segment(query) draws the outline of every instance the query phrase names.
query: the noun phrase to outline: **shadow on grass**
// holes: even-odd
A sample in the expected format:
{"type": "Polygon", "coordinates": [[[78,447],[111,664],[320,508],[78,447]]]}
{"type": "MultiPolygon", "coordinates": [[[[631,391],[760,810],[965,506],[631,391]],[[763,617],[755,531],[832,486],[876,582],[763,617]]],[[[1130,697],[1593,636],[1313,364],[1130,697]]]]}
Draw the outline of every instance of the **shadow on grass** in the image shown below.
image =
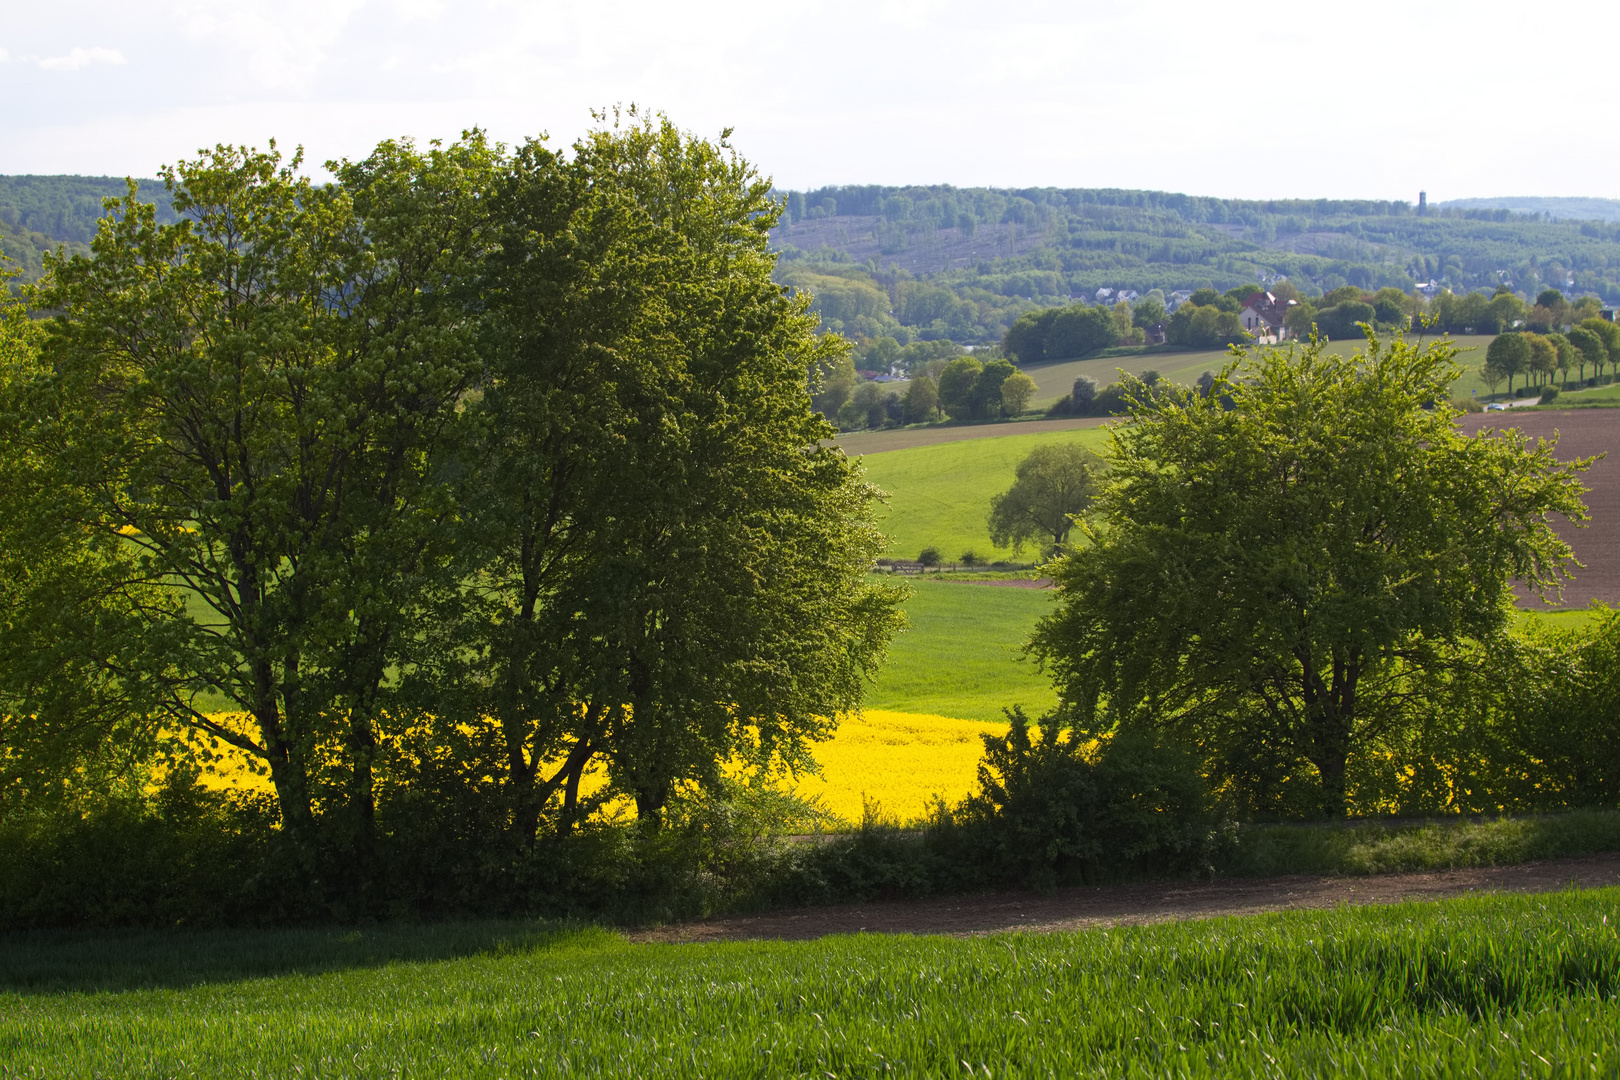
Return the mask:
{"type": "Polygon", "coordinates": [[[109,931],[27,931],[0,935],[0,994],[44,995],[182,988],[296,974],[309,975],[402,963],[418,963],[574,949],[592,950],[610,947],[624,940],[610,931],[589,925],[550,923],[530,920],[323,928],[109,931]]]}

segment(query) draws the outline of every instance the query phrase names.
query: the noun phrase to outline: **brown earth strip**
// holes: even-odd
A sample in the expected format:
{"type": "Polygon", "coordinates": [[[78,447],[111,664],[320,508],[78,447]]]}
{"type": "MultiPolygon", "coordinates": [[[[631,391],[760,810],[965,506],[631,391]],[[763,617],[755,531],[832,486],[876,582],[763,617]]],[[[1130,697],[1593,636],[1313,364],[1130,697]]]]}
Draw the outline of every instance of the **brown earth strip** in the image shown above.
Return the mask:
{"type": "Polygon", "coordinates": [[[1608,604],[1620,604],[1620,409],[1582,409],[1493,412],[1463,416],[1460,421],[1465,431],[1473,432],[1485,427],[1514,428],[1527,435],[1542,438],[1558,437],[1557,456],[1564,460],[1606,453],[1610,456],[1595,462],[1582,481],[1590,490],[1585,497],[1592,520],[1582,529],[1556,518],[1554,525],[1585,567],[1574,568],[1574,579],[1565,586],[1561,604],[1545,604],[1523,589],[1518,602],[1524,607],[1544,610],[1552,607],[1583,608],[1596,601],[1608,604]]]}
{"type": "Polygon", "coordinates": [[[1530,893],[1620,885],[1620,853],[1505,866],[1357,877],[1308,877],[1160,882],[1096,888],[1064,888],[1051,893],[1013,892],[922,901],[844,905],[786,910],[757,915],[724,917],[633,933],[631,939],[643,942],[698,942],[728,940],[809,940],[832,934],[883,933],[978,935],[1016,931],[1058,931],[1293,910],[1436,900],[1478,893],[1530,893]]]}

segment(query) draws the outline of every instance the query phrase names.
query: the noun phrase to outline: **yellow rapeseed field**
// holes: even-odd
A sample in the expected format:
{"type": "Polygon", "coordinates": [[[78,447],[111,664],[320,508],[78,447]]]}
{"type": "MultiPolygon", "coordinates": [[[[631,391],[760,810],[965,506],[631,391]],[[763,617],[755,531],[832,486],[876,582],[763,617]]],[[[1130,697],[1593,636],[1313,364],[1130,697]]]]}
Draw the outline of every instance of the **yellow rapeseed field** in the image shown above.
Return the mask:
{"type": "MultiPolygon", "coordinates": [[[[884,818],[907,822],[923,818],[936,795],[954,804],[975,787],[977,766],[982,756],[982,733],[1005,733],[1006,725],[932,715],[870,710],[843,719],[833,739],[814,748],[823,774],[798,778],[794,788],[800,796],[817,799],[822,807],[850,823],[860,822],[866,802],[874,803],[884,818]]],[[[244,756],[232,751],[204,768],[203,782],[217,788],[268,790],[268,778],[249,769],[244,756]]],[[[592,770],[581,787],[586,794],[606,780],[602,770],[592,770]]]]}
{"type": "Polygon", "coordinates": [[[975,788],[977,766],[984,750],[980,736],[985,732],[1005,733],[1006,725],[931,715],[869,710],[858,716],[844,717],[833,739],[816,747],[814,754],[823,767],[823,776],[802,778],[796,787],[800,795],[819,798],[824,807],[850,823],[861,821],[864,800],[876,801],[883,816],[908,822],[924,816],[935,794],[954,804],[975,788]]]}

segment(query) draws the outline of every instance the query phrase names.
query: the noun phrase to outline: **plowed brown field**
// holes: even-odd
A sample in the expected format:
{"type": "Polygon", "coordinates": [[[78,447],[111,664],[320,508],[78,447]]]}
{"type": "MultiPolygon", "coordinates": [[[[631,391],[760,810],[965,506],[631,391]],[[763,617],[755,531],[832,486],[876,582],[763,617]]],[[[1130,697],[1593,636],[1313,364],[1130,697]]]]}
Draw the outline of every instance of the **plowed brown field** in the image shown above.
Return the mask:
{"type": "Polygon", "coordinates": [[[1553,607],[1582,608],[1594,601],[1620,605],[1620,409],[1585,409],[1581,410],[1521,410],[1467,415],[1461,419],[1465,430],[1477,431],[1484,427],[1515,428],[1526,434],[1549,439],[1558,436],[1557,456],[1564,460],[1609,453],[1584,475],[1591,521],[1582,529],[1561,521],[1555,521],[1556,530],[1570,544],[1583,567],[1574,569],[1574,579],[1565,586],[1561,604],[1548,604],[1520,589],[1520,606],[1536,609],[1553,607]]]}

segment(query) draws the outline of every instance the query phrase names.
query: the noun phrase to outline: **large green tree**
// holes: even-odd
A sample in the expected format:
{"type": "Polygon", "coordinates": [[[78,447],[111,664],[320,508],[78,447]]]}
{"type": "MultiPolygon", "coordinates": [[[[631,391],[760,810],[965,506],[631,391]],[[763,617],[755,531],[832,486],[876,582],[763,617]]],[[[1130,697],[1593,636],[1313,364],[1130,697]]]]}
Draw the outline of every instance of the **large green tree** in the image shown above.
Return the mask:
{"type": "Polygon", "coordinates": [[[332,164],[337,183],[314,186],[275,153],[222,147],[163,173],[180,220],[163,226],[133,192],[103,222],[86,256],[52,261],[31,302],[54,315],[45,325],[38,368],[8,388],[8,434],[72,501],[58,522],[64,536],[95,535],[121,571],[108,577],[105,606],[130,613],[123,634],[104,641],[95,658],[101,672],[142,690],[164,728],[226,743],[258,760],[274,785],[285,833],[309,855],[319,806],[338,828],[349,871],[364,876],[373,828],[379,730],[400,670],[412,663],[424,595],[449,566],[443,524],[452,513],[440,475],[478,373],[472,299],[463,288],[483,246],[480,194],[488,188],[497,155],[476,134],[452,147],[421,152],[405,143],[385,143],[365,162],[332,164]]]}
{"type": "MultiPolygon", "coordinates": [[[[1620,365],[1620,326],[1605,319],[1594,317],[1582,321],[1581,327],[1596,335],[1603,342],[1607,355],[1607,363],[1620,365]]],[[[1601,362],[1595,370],[1595,375],[1601,376],[1601,362]]]]}
{"type": "Polygon", "coordinates": [[[685,136],[665,119],[632,116],[622,125],[599,129],[563,155],[532,142],[520,150],[491,204],[500,242],[481,279],[488,330],[483,394],[466,410],[478,434],[460,499],[477,561],[466,569],[472,591],[452,597],[460,638],[444,655],[463,660],[455,683],[467,689],[449,720],[497,729],[515,839],[526,844],[548,816],[565,829],[577,818],[580,775],[594,762],[605,762],[613,789],[632,797],[642,818],[655,821],[682,784],[714,786],[730,764],[805,766],[810,743],[831,733],[840,712],[855,708],[899,618],[896,593],[866,579],[882,542],[870,515],[875,494],[840,450],[821,444],[834,430],[812,410],[804,373],[829,366],[841,343],[816,333],[807,299],[788,297],[773,282],[767,231],[777,211],[765,182],[727,146],[685,136]]]}
{"type": "MultiPolygon", "coordinates": [[[[63,486],[54,455],[18,436],[31,425],[28,388],[49,375],[39,356],[40,324],[27,318],[21,303],[0,302],[0,815],[26,807],[39,808],[144,777],[126,767],[160,747],[162,732],[151,722],[144,680],[122,677],[105,663],[106,657],[139,628],[142,612],[163,607],[165,597],[146,586],[123,537],[112,531],[85,529],[81,523],[93,514],[79,491],[63,486]]],[[[143,657],[126,655],[125,664],[143,664],[143,657]]]]}
{"type": "Polygon", "coordinates": [[[1059,604],[1037,629],[1032,649],[1054,677],[1075,723],[1094,728],[1152,726],[1172,729],[1201,746],[1216,771],[1253,794],[1281,776],[1305,783],[1318,813],[1343,815],[1353,798],[1348,771],[1384,734],[1421,721],[1426,689],[1475,643],[1492,640],[1512,625],[1512,580],[1539,592],[1556,587],[1572,554],[1548,523],[1550,514],[1583,521],[1579,469],[1512,431],[1464,435],[1444,401],[1458,370],[1450,345],[1421,349],[1396,339],[1341,358],[1318,346],[1246,355],[1224,369],[1211,394],[1136,394],[1131,423],[1112,429],[1109,482],[1086,527],[1087,542],[1056,565],[1059,604]]]}
{"type": "Polygon", "coordinates": [[[1533,358],[1531,343],[1525,334],[1517,332],[1499,334],[1488,347],[1484,367],[1484,374],[1493,386],[1504,378],[1507,382],[1509,398],[1513,392],[1513,380],[1515,376],[1528,370],[1533,358]]]}
{"type": "Polygon", "coordinates": [[[1584,372],[1586,364],[1592,364],[1595,373],[1601,370],[1601,366],[1608,358],[1607,350],[1602,339],[1596,334],[1583,326],[1578,326],[1571,329],[1566,336],[1569,343],[1574,348],[1579,380],[1583,385],[1586,379],[1584,372]]]}

